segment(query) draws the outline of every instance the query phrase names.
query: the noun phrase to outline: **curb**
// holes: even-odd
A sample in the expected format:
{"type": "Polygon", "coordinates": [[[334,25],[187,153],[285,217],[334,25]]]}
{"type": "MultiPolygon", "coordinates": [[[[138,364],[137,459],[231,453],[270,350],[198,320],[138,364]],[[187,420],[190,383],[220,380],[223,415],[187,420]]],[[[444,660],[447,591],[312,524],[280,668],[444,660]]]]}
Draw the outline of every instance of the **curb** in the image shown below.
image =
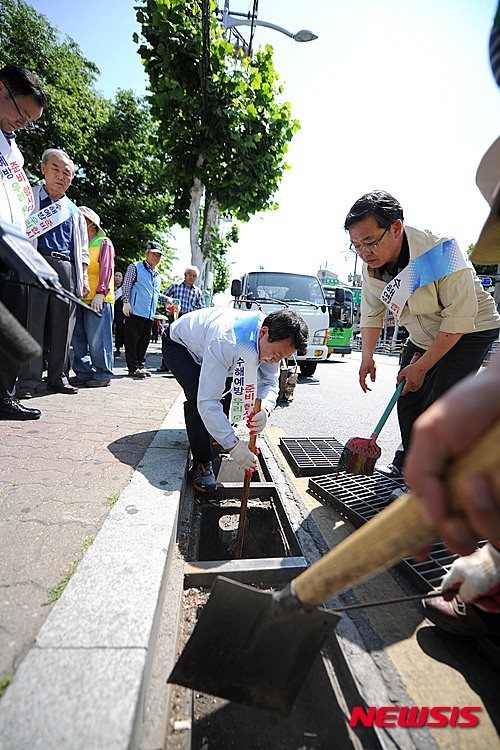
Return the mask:
{"type": "Polygon", "coordinates": [[[189,448],[184,423],[182,393],[174,403],[134,473],[130,483],[120,496],[62,595],[40,630],[34,646],[20,665],[13,681],[0,703],[0,750],[132,750],[138,747],[142,722],[142,704],[147,690],[166,585],[175,544],[179,507],[184,485],[189,448]]]}

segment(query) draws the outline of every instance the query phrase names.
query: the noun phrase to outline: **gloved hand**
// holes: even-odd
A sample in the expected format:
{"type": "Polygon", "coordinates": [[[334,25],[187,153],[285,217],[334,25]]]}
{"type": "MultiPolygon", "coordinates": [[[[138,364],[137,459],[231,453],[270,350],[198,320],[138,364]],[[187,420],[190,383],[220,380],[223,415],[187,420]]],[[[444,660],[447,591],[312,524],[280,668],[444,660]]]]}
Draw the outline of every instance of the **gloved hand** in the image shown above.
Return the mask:
{"type": "Polygon", "coordinates": [[[92,309],[98,312],[101,312],[103,308],[104,299],[105,295],[101,293],[97,294],[96,293],[94,297],[91,301],[91,305],[90,303],[91,309],[92,309]]]}
{"type": "Polygon", "coordinates": [[[473,604],[486,611],[500,613],[500,553],[489,541],[480,549],[470,555],[457,558],[444,578],[441,585],[442,590],[458,588],[458,594],[463,602],[467,604],[473,604]]]}
{"type": "Polygon", "coordinates": [[[242,441],[240,440],[230,452],[230,458],[234,460],[237,464],[247,472],[252,473],[257,470],[257,456],[249,449],[247,441],[242,441]]]}
{"type": "Polygon", "coordinates": [[[128,302],[124,302],[123,305],[123,313],[125,317],[130,317],[132,313],[132,311],[131,304],[128,302]]]}
{"type": "Polygon", "coordinates": [[[252,412],[249,416],[247,420],[246,424],[250,431],[250,434],[255,435],[261,433],[265,429],[268,419],[268,415],[265,409],[262,409],[256,413],[252,412]]]}

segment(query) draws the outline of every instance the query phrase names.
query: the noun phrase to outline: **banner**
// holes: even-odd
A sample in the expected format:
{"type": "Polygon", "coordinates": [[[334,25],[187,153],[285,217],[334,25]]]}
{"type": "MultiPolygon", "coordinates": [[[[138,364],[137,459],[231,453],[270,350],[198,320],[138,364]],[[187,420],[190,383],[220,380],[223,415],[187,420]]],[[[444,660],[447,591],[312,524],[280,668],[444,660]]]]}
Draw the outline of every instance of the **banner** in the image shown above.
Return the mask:
{"type": "Polygon", "coordinates": [[[34,199],[32,189],[23,169],[22,164],[7,140],[4,134],[0,131],[0,169],[4,180],[15,201],[19,203],[24,220],[30,215],[34,208],[34,199]]]}
{"type": "Polygon", "coordinates": [[[238,354],[237,363],[233,374],[231,407],[230,412],[230,420],[233,425],[247,419],[253,409],[256,396],[257,386],[258,354],[258,338],[259,324],[262,319],[261,313],[238,312],[234,324],[234,330],[238,348],[238,354]]]}
{"type": "Polygon", "coordinates": [[[26,222],[26,231],[29,239],[37,238],[49,230],[54,228],[68,219],[79,210],[77,206],[65,196],[63,198],[50,204],[28,218],[26,222]]]}

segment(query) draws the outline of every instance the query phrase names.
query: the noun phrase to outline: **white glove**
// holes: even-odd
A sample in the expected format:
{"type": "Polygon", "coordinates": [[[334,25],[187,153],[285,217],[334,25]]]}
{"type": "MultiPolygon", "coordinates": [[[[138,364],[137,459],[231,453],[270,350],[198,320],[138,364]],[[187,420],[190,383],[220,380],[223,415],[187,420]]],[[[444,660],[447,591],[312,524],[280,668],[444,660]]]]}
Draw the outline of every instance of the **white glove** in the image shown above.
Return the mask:
{"type": "Polygon", "coordinates": [[[103,308],[104,299],[105,295],[101,293],[97,294],[96,293],[94,297],[91,301],[91,305],[90,303],[91,309],[92,309],[98,312],[101,312],[103,308]]]}
{"type": "Polygon", "coordinates": [[[252,473],[257,470],[257,457],[248,447],[248,442],[244,441],[239,441],[236,445],[230,452],[230,458],[234,460],[238,465],[246,471],[252,473]]]}
{"type": "Polygon", "coordinates": [[[125,317],[130,317],[132,313],[132,311],[131,304],[128,302],[124,302],[123,305],[123,313],[125,317]]]}
{"type": "Polygon", "coordinates": [[[268,419],[268,415],[265,409],[261,409],[260,411],[256,413],[252,412],[248,419],[246,424],[249,429],[251,434],[255,435],[261,433],[265,429],[268,419]]]}
{"type": "Polygon", "coordinates": [[[473,603],[482,609],[492,612],[500,612],[500,552],[495,549],[489,541],[480,549],[470,555],[464,556],[456,559],[441,584],[441,590],[457,588],[460,583],[458,594],[464,603],[469,604],[473,603]]]}

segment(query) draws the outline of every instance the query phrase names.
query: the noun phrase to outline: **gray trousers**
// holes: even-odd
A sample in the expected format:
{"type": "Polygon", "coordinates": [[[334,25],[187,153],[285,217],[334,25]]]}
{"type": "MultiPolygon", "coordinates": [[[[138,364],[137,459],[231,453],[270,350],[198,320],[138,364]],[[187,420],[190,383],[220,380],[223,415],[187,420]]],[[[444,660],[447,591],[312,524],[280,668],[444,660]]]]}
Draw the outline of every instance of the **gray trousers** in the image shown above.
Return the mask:
{"type": "MultiPolygon", "coordinates": [[[[43,355],[21,366],[17,387],[35,390],[41,385],[45,358],[48,365],[48,384],[56,386],[68,383],[69,353],[76,317],[76,307],[74,303],[60,300],[53,295],[31,287],[29,294],[27,331],[42,345],[44,351],[43,355]]],[[[65,289],[74,293],[76,286],[76,277],[73,263],[44,256],[47,261],[57,273],[61,284],[65,289]]]]}

